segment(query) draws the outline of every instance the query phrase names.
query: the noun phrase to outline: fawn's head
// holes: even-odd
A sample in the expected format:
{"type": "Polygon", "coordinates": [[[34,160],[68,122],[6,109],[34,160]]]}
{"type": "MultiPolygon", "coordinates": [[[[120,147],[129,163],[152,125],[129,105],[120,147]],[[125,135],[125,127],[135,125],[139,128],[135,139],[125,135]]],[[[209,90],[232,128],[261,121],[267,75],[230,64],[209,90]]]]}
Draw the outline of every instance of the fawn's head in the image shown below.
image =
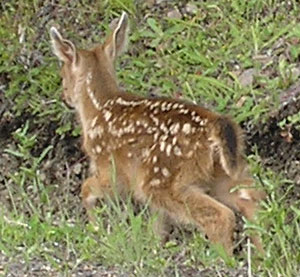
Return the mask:
{"type": "Polygon", "coordinates": [[[54,53],[63,63],[61,70],[61,74],[63,86],[63,98],[68,106],[75,107],[82,89],[82,86],[85,82],[87,78],[92,78],[89,74],[91,75],[95,73],[96,75],[100,73],[100,80],[97,75],[93,78],[98,82],[98,86],[103,87],[109,86],[113,88],[117,87],[116,83],[114,65],[115,59],[124,52],[127,44],[128,30],[129,30],[127,14],[124,11],[116,26],[103,44],[99,44],[95,48],[88,50],[77,49],[75,45],[70,40],[64,39],[55,27],[51,27],[50,32],[54,53]]]}

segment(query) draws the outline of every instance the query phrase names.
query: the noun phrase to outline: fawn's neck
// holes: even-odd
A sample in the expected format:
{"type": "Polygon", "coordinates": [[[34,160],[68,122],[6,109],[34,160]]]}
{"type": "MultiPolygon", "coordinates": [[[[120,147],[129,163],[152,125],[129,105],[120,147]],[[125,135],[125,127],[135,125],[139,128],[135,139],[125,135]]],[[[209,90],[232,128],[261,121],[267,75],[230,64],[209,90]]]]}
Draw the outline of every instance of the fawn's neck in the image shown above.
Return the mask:
{"type": "Polygon", "coordinates": [[[80,96],[78,100],[77,112],[78,112],[82,126],[83,132],[86,133],[88,128],[88,122],[90,121],[98,114],[106,100],[113,97],[119,93],[119,89],[115,77],[109,71],[105,70],[101,73],[101,68],[96,70],[87,72],[85,81],[82,85],[80,92],[80,96]]]}

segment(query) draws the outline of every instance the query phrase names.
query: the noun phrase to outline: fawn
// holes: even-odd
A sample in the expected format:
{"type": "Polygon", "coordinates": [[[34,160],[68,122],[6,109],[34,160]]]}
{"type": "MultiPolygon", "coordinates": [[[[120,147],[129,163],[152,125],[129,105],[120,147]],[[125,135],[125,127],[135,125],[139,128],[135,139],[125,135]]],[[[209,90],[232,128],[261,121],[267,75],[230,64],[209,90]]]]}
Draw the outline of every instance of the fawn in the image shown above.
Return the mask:
{"type": "MultiPolygon", "coordinates": [[[[157,230],[163,236],[170,218],[183,223],[192,223],[205,233],[211,242],[222,245],[228,254],[232,256],[233,246],[233,235],[235,224],[235,216],[232,209],[240,212],[249,220],[253,220],[257,204],[262,197],[262,193],[252,187],[254,182],[248,171],[243,151],[242,132],[238,125],[226,116],[220,115],[194,104],[169,98],[147,98],[123,92],[118,87],[115,74],[114,61],[126,48],[129,27],[127,15],[124,11],[116,26],[105,42],[90,50],[77,49],[72,42],[63,38],[56,28],[52,27],[50,31],[54,52],[63,63],[61,71],[64,101],[76,110],[82,127],[83,149],[90,158],[90,177],[83,182],[81,193],[83,204],[87,211],[90,221],[94,221],[92,210],[98,200],[112,193],[113,182],[111,176],[113,166],[116,173],[116,185],[119,192],[133,192],[133,197],[142,202],[150,201],[150,208],[157,212],[159,217],[157,230]],[[236,185],[243,185],[242,189],[230,192],[236,185]]],[[[253,236],[252,241],[260,251],[263,251],[258,236],[253,236]]]]}

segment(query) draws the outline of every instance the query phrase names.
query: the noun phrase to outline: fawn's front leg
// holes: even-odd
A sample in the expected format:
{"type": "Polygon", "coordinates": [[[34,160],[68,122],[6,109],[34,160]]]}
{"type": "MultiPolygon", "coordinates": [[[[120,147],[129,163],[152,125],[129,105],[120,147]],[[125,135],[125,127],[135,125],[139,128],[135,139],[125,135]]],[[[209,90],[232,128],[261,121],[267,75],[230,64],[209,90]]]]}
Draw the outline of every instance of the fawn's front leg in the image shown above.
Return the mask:
{"type": "Polygon", "coordinates": [[[113,192],[112,191],[110,183],[110,178],[104,174],[99,175],[101,176],[97,176],[95,175],[90,177],[86,179],[82,185],[81,190],[81,194],[83,205],[87,211],[89,222],[93,224],[94,225],[96,225],[96,220],[93,213],[93,209],[98,199],[100,200],[104,198],[105,195],[109,195],[113,192]]]}
{"type": "Polygon", "coordinates": [[[81,190],[81,194],[83,205],[86,210],[88,217],[90,223],[95,224],[95,219],[93,214],[92,211],[95,206],[97,199],[100,199],[104,197],[98,193],[96,193],[98,190],[97,185],[98,187],[98,182],[96,177],[92,175],[92,177],[87,178],[82,185],[81,190]]]}
{"type": "Polygon", "coordinates": [[[153,229],[154,233],[160,237],[162,244],[166,243],[168,241],[170,232],[171,230],[171,219],[167,214],[167,213],[162,210],[156,210],[152,209],[152,212],[157,214],[157,219],[154,223],[153,225],[153,229]]]}

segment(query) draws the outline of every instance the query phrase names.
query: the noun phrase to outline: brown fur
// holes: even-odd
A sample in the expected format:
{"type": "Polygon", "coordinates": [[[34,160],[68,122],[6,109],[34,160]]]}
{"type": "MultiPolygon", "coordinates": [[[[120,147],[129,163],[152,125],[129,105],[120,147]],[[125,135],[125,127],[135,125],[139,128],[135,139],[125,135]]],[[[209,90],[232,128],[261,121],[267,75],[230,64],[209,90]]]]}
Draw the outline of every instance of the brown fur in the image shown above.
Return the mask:
{"type": "MultiPolygon", "coordinates": [[[[64,62],[61,74],[63,79],[64,98],[67,103],[75,108],[79,116],[83,132],[83,149],[91,159],[91,176],[82,185],[82,199],[90,219],[94,220],[92,212],[96,199],[112,192],[112,177],[113,167],[116,171],[116,185],[124,192],[133,192],[134,197],[142,202],[150,201],[150,207],[161,215],[156,229],[162,234],[166,234],[164,226],[169,217],[184,223],[193,223],[206,234],[211,241],[222,245],[229,255],[233,252],[233,232],[235,225],[235,216],[232,210],[240,211],[248,220],[253,220],[259,193],[254,189],[244,189],[243,193],[229,191],[236,185],[252,186],[253,180],[249,174],[243,155],[243,143],[240,128],[230,119],[193,104],[168,98],[147,98],[121,92],[118,88],[115,76],[114,65],[115,58],[121,54],[125,47],[128,29],[127,15],[123,14],[116,28],[104,43],[91,50],[77,50],[73,43],[62,38],[55,28],[51,28],[51,36],[55,54],[64,62]]],[[[253,237],[253,242],[262,252],[262,247],[258,237],[253,237]]]]}

